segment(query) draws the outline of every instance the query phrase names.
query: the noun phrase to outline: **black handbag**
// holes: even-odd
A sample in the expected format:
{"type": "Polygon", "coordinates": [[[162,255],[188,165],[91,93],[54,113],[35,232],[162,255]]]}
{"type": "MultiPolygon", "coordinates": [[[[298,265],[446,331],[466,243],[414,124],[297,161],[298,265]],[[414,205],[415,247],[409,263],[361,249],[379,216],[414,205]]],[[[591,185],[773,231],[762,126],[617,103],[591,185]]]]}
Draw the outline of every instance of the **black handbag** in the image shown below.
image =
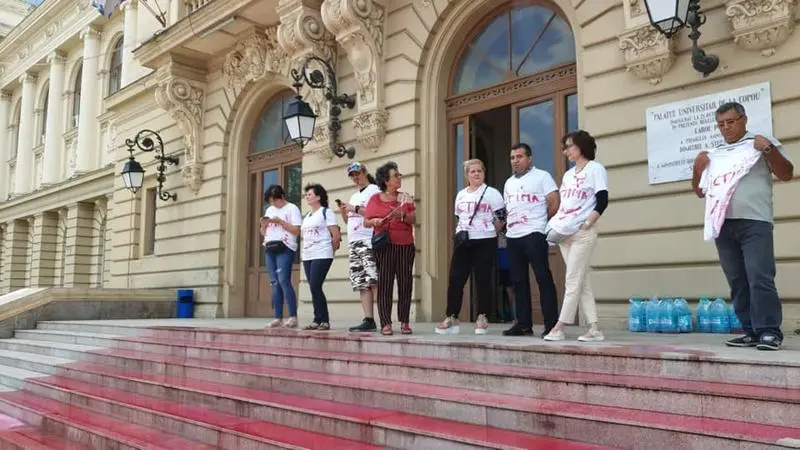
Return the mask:
{"type": "Polygon", "coordinates": [[[391,242],[388,231],[380,231],[380,232],[373,234],[371,242],[373,251],[377,251],[387,247],[391,242]]]}
{"type": "Polygon", "coordinates": [[[269,253],[279,254],[284,252],[288,250],[288,247],[281,241],[270,241],[265,244],[265,251],[269,253]]]}
{"type": "MultiPolygon", "coordinates": [[[[453,238],[454,249],[458,248],[469,243],[469,230],[462,230],[454,233],[453,238]]],[[[472,215],[467,226],[471,226],[483,198],[488,189],[488,185],[484,190],[479,199],[476,205],[472,215]]]]}

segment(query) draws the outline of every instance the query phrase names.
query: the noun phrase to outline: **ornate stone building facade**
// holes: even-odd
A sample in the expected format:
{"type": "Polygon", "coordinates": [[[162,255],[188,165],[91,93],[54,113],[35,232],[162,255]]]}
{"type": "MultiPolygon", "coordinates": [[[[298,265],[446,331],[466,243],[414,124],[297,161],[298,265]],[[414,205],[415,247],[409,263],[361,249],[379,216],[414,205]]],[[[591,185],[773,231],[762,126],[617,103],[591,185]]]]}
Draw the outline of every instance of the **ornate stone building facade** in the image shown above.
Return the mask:
{"type": "MultiPolygon", "coordinates": [[[[0,109],[10,127],[0,127],[0,140],[18,136],[18,150],[3,159],[12,198],[1,204],[4,288],[70,282],[66,277],[45,274],[85,271],[91,284],[113,287],[190,287],[196,289],[200,316],[270,316],[271,308],[256,224],[263,209],[263,188],[281,182],[298,204],[303,184],[317,181],[327,186],[332,198],[348,198],[353,188],[343,171],[349,161],[331,154],[325,93],[304,86],[300,92],[320,116],[314,138],[302,151],[288,141],[280,116],[293,95],[291,73],[310,55],[333,62],[340,91],[356,95],[356,107],[343,113],[340,142],[356,147],[358,159],[372,169],[389,160],[399,163],[405,189],[415,195],[419,210],[414,312],[418,320],[437,320],[444,312],[454,194],[463,179],[459,162],[477,156],[487,163],[490,184],[499,185],[508,173],[507,148],[518,139],[534,143],[536,164],[559,179],[567,167],[558,147],[559,135],[580,125],[599,137],[599,158],[609,169],[612,203],[602,221],[592,276],[603,322],[621,327],[629,295],[726,295],[726,288],[713,246],[702,243],[702,207],[685,183],[648,184],[645,114],[646,107],[771,80],[775,134],[793,157],[799,142],[791,118],[798,107],[793,71],[800,54],[796,0],[706,0],[702,44],[722,58],[721,68],[706,78],[691,69],[691,43],[682,32],[668,40],[649,26],[643,0],[582,1],[578,0],[171,0],[166,28],[146,23],[140,6],[137,25],[128,21],[129,9],[109,20],[88,13],[83,1],[48,0],[41,8],[63,8],[63,15],[30,17],[11,33],[21,37],[0,43],[5,109],[0,109]],[[122,89],[109,95],[81,87],[80,107],[98,120],[77,118],[77,134],[68,127],[70,115],[45,127],[58,143],[35,150],[36,119],[16,121],[15,99],[22,96],[22,117],[34,117],[40,108],[37,94],[43,82],[65,64],[62,90],[50,88],[68,110],[76,86],[73,60],[102,54],[122,27],[137,30],[135,50],[124,44],[122,89]],[[133,196],[116,176],[127,156],[123,142],[145,127],[157,131],[181,164],[167,173],[165,188],[177,194],[177,201],[158,201],[149,156],[144,189],[133,196]],[[62,43],[24,47],[24,35],[62,43]]],[[[775,185],[778,285],[786,304],[786,326],[798,327],[800,286],[792,274],[800,271],[796,198],[799,185],[793,181],[775,185]]],[[[345,252],[340,251],[325,286],[335,322],[355,319],[361,308],[348,283],[345,252]]],[[[302,316],[310,310],[310,296],[297,269],[302,316]]],[[[105,77],[107,59],[97,58],[90,72],[105,77]]],[[[563,278],[563,262],[553,253],[554,275],[563,278]]]]}

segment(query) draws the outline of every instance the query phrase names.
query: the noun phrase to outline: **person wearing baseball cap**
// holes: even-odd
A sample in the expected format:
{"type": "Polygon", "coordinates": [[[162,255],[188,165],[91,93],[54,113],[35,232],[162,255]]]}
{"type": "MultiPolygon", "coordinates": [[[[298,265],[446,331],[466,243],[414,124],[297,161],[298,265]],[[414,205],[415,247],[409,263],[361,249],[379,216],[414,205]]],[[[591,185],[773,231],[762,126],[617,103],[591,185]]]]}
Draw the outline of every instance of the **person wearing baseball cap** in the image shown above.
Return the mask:
{"type": "Polygon", "coordinates": [[[353,290],[359,292],[364,314],[364,318],[360,324],[350,328],[350,332],[375,332],[377,328],[374,318],[374,303],[377,293],[378,272],[372,247],[372,241],[373,229],[364,227],[364,212],[367,203],[372,196],[380,191],[373,177],[368,172],[366,166],[359,162],[353,162],[346,167],[347,175],[358,188],[347,203],[337,201],[342,216],[347,226],[349,257],[349,276],[353,290]]]}

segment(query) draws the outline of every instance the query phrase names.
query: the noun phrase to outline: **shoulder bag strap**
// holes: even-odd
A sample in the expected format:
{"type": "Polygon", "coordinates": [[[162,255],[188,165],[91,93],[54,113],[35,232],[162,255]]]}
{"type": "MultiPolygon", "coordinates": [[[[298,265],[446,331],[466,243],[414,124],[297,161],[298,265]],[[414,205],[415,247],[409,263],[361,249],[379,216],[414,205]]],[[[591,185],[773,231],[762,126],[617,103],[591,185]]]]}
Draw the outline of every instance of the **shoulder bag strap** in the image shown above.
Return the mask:
{"type": "Polygon", "coordinates": [[[474,218],[477,213],[480,204],[485,194],[488,189],[488,184],[480,196],[480,197],[477,204],[476,205],[472,215],[469,222],[470,227],[472,223],[474,218]]]}

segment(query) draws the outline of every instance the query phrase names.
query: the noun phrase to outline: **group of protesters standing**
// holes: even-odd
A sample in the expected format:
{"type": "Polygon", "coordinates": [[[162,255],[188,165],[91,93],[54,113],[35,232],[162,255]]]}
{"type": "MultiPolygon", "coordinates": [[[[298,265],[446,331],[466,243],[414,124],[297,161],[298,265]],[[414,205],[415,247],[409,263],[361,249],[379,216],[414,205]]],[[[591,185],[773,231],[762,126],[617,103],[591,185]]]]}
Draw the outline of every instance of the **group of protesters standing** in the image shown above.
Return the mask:
{"type": "MultiPolygon", "coordinates": [[[[487,316],[493,294],[492,274],[495,262],[489,255],[497,254],[498,233],[505,233],[517,319],[513,326],[502,334],[510,336],[532,335],[532,314],[530,300],[528,267],[532,266],[539,289],[547,340],[564,340],[563,325],[573,323],[579,304],[591,328],[580,340],[602,340],[588,274],[589,259],[598,235],[593,227],[608,204],[606,169],[594,160],[596,145],[590,133],[579,130],[562,138],[562,151],[574,165],[565,175],[560,190],[550,173],[534,167],[532,149],[523,142],[512,147],[510,157],[513,174],[505,183],[504,194],[485,184],[485,165],[475,158],[464,163],[468,186],[456,195],[455,212],[458,220],[453,238],[454,249],[450,269],[446,317],[436,328],[437,334],[459,333],[459,320],[464,286],[473,272],[478,293],[478,315],[475,327],[476,334],[486,334],[488,327],[487,316]],[[549,246],[560,245],[567,267],[564,306],[559,318],[555,286],[548,260],[549,246]]],[[[382,335],[393,335],[391,312],[395,279],[397,283],[399,332],[411,335],[410,316],[415,251],[413,228],[416,222],[416,209],[412,196],[401,191],[402,176],[396,163],[390,162],[378,167],[373,178],[362,163],[352,162],[345,171],[358,189],[346,203],[336,199],[337,206],[347,226],[350,284],[360,297],[365,319],[349,331],[369,332],[379,329],[372,312],[376,301],[382,335]]],[[[297,303],[290,276],[299,235],[302,243],[301,257],[312,296],[314,319],[304,330],[330,330],[330,322],[323,284],[342,239],[335,214],[329,209],[328,192],[319,183],[305,186],[305,199],[310,211],[302,218],[298,207],[286,201],[285,191],[277,184],[268,188],[264,199],[270,205],[261,221],[276,318],[267,327],[297,327],[297,303]],[[282,320],[284,302],[289,306],[289,318],[282,320]]]]}

